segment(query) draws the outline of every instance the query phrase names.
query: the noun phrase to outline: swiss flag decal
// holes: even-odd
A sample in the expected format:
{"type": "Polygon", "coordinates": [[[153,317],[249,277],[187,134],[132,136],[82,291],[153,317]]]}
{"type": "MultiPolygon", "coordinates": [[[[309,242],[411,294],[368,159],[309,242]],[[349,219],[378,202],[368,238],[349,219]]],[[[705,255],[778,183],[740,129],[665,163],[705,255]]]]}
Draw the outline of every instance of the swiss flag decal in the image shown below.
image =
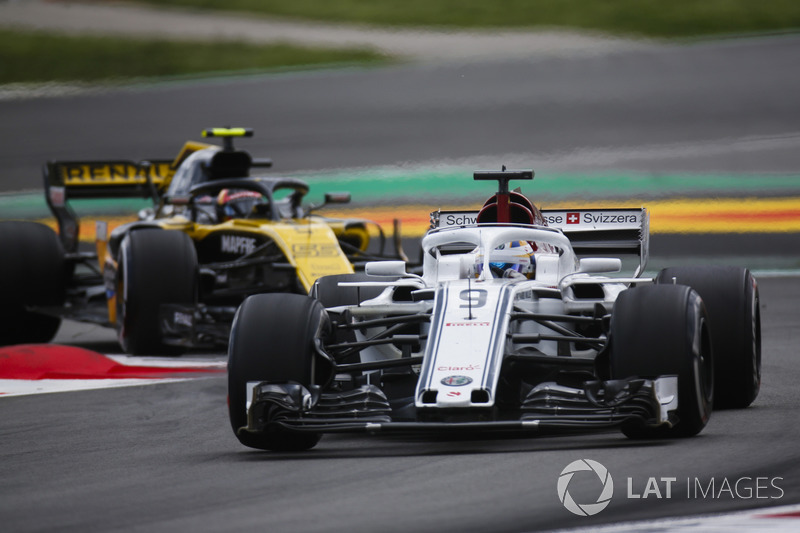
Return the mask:
{"type": "Polygon", "coordinates": [[[576,212],[568,212],[566,216],[566,220],[567,224],[578,224],[580,221],[580,214],[576,212]]]}

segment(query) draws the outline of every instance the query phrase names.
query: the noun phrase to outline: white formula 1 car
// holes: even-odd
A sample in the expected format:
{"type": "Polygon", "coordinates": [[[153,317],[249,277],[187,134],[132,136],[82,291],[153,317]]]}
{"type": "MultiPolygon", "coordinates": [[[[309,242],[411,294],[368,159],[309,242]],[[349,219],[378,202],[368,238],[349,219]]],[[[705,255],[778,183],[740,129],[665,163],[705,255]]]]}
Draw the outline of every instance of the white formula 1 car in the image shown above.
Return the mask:
{"type": "Polygon", "coordinates": [[[421,241],[424,255],[422,275],[407,273],[403,261],[368,262],[365,273],[323,277],[316,282],[309,297],[293,294],[257,294],[246,299],[237,311],[229,343],[229,415],[235,435],[247,447],[272,450],[306,450],[317,444],[323,433],[506,432],[517,435],[619,428],[631,438],[684,437],[698,434],[708,422],[713,407],[747,407],[756,397],[760,384],[760,320],[757,284],[747,269],[723,267],[685,267],[664,269],[654,278],[642,277],[648,254],[648,215],[645,209],[539,211],[523,195],[508,190],[510,179],[532,179],[533,171],[476,171],[475,179],[498,180],[500,189],[479,212],[433,212],[431,229],[421,241]],[[637,254],[638,266],[630,277],[602,275],[621,270],[621,259],[607,255],[637,254]]]}

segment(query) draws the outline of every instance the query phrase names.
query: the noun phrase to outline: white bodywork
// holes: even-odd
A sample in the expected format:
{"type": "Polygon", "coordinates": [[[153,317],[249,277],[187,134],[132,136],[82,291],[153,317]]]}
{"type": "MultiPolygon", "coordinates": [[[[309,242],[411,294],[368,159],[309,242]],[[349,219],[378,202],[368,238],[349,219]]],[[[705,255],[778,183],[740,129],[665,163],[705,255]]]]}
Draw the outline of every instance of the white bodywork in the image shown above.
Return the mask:
{"type": "MultiPolygon", "coordinates": [[[[422,277],[408,274],[395,281],[342,283],[348,285],[383,285],[387,287],[380,296],[349,309],[355,321],[394,315],[405,315],[430,311],[431,318],[426,341],[421,343],[423,361],[420,366],[415,402],[418,409],[436,408],[489,407],[493,405],[504,358],[510,347],[509,334],[550,335],[556,332],[536,321],[510,321],[511,313],[542,313],[555,315],[592,313],[600,303],[609,313],[617,295],[631,283],[651,282],[641,278],[610,278],[589,274],[601,271],[619,271],[620,259],[604,258],[578,259],[568,238],[561,230],[547,227],[505,224],[442,228],[430,232],[421,240],[424,254],[422,277]],[[498,278],[492,272],[492,251],[511,240],[537,244],[534,254],[536,269],[530,280],[523,276],[498,278]],[[405,287],[405,293],[424,295],[419,301],[399,300],[396,295],[399,287],[405,287]],[[591,284],[595,293],[589,298],[575,293],[574,286],[591,284]]],[[[591,357],[596,354],[571,342],[569,348],[554,340],[537,340],[525,348],[531,352],[546,356],[559,357],[567,348],[572,356],[591,357]]],[[[362,351],[362,362],[402,357],[402,351],[392,343],[368,348],[362,351]]],[[[396,275],[403,271],[396,265],[369,264],[366,271],[371,274],[396,275]]],[[[357,340],[365,340],[378,333],[380,328],[356,330],[357,340]]]]}

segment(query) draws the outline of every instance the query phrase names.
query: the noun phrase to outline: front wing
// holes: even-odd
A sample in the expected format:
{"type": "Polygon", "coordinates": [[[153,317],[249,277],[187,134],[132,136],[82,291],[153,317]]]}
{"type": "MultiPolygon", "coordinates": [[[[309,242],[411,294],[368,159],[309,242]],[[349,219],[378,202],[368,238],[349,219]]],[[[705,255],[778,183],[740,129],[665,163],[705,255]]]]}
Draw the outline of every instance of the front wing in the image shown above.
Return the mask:
{"type": "Polygon", "coordinates": [[[586,381],[581,388],[568,387],[551,382],[541,383],[529,392],[519,408],[505,416],[489,416],[482,410],[464,410],[434,413],[435,409],[418,409],[412,419],[396,417],[390,402],[376,385],[365,385],[346,392],[321,392],[318,387],[307,388],[297,383],[254,382],[249,384],[248,425],[238,432],[261,433],[277,428],[324,433],[408,433],[503,432],[529,434],[590,431],[612,428],[628,423],[653,427],[665,425],[669,427],[677,423],[678,393],[678,377],[662,376],[653,380],[636,378],[602,381],[586,381]]]}

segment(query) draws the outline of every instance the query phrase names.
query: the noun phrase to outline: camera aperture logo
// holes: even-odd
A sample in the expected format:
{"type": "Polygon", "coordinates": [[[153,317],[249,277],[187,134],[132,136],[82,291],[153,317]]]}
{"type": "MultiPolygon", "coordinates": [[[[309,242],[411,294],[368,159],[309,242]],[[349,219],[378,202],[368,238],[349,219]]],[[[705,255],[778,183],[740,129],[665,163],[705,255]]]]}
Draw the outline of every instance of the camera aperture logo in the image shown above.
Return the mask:
{"type": "Polygon", "coordinates": [[[596,461],[589,459],[581,459],[572,462],[562,470],[557,483],[557,490],[559,499],[566,509],[579,516],[591,516],[597,514],[607,507],[613,495],[614,486],[612,478],[606,467],[596,461]],[[585,503],[578,503],[574,500],[569,491],[569,485],[576,473],[585,471],[592,472],[597,476],[602,484],[602,489],[595,502],[585,503]]]}

